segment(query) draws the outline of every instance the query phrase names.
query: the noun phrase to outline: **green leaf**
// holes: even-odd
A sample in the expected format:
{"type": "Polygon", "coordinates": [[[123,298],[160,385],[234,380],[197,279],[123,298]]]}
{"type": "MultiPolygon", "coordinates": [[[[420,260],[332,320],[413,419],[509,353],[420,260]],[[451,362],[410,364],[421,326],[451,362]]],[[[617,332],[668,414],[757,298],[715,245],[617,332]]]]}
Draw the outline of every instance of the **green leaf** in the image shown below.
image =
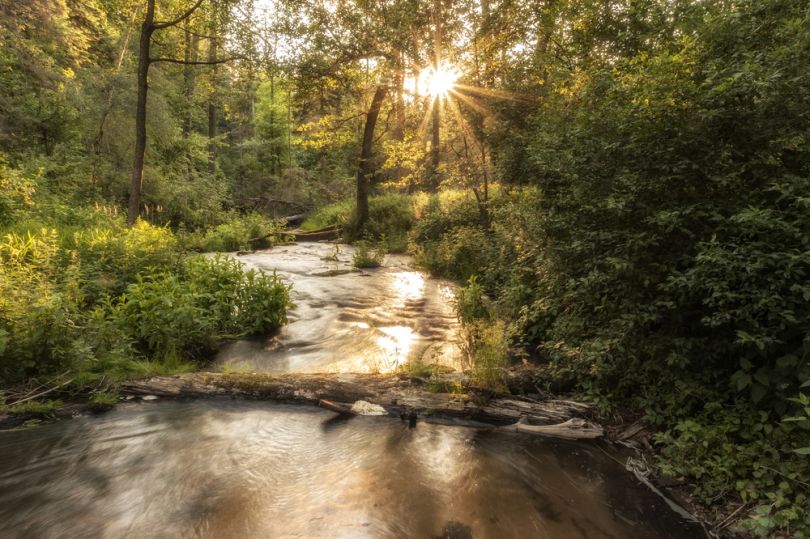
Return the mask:
{"type": "Polygon", "coordinates": [[[740,391],[744,389],[750,385],[752,380],[750,375],[741,371],[737,371],[732,378],[734,381],[737,390],[740,391]]]}
{"type": "Polygon", "coordinates": [[[801,455],[810,455],[810,447],[804,447],[802,448],[794,449],[793,452],[798,454],[801,455]]]}
{"type": "Polygon", "coordinates": [[[751,391],[753,403],[757,403],[759,402],[767,395],[768,391],[766,387],[762,385],[758,384],[754,384],[751,391]]]}

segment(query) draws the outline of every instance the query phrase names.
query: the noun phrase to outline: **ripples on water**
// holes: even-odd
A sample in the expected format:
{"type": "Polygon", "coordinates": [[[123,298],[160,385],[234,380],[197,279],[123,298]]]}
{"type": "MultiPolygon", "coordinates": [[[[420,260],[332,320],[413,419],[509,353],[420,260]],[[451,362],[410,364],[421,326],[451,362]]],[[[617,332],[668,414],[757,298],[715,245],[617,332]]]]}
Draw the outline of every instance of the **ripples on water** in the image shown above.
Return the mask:
{"type": "MultiPolygon", "coordinates": [[[[158,537],[265,538],[319,537],[432,538],[454,529],[456,538],[688,538],[700,536],[593,445],[556,442],[525,436],[419,423],[414,430],[391,418],[341,418],[319,409],[245,402],[214,400],[128,404],[100,417],[86,417],[25,431],[0,432],[0,538],[158,537]]],[[[324,271],[348,269],[353,251],[343,246],[338,261],[324,260],[335,252],[329,244],[299,244],[239,257],[247,266],[276,271],[294,286],[295,309],[290,313],[290,323],[274,338],[232,343],[217,359],[219,366],[256,371],[329,372],[387,372],[416,357],[454,367],[461,365],[451,284],[411,270],[405,257],[390,256],[384,269],[325,277],[324,271]]]]}
{"type": "Polygon", "coordinates": [[[208,401],[129,404],[103,416],[82,418],[25,431],[0,432],[0,537],[276,537],[280,538],[357,537],[438,537],[449,524],[478,538],[683,538],[700,536],[665,509],[664,504],[594,446],[545,440],[526,436],[420,423],[413,431],[395,419],[362,417],[345,420],[319,409],[259,403],[214,400],[208,401]]]}
{"type": "Polygon", "coordinates": [[[353,247],[341,244],[335,260],[335,245],[324,243],[303,243],[283,246],[238,257],[246,266],[279,273],[280,278],[293,284],[293,299],[296,305],[289,315],[290,323],[282,329],[279,335],[269,339],[243,340],[226,346],[216,360],[220,366],[258,372],[391,372],[408,361],[420,359],[427,363],[438,363],[458,368],[462,357],[458,344],[458,326],[453,307],[455,288],[449,281],[432,278],[411,268],[408,256],[389,255],[383,268],[350,273],[353,247]]]}

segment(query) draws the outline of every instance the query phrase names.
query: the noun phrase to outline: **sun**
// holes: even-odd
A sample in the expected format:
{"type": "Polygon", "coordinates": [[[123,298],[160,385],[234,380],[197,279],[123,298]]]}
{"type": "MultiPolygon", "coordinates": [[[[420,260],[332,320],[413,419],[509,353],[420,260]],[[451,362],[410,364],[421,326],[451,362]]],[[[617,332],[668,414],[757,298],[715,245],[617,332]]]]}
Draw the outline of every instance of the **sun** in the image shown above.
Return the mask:
{"type": "Polygon", "coordinates": [[[418,93],[424,95],[428,95],[434,98],[438,97],[442,98],[446,97],[453,88],[460,75],[457,69],[447,63],[443,63],[438,66],[431,66],[425,69],[420,72],[418,82],[418,93]]]}

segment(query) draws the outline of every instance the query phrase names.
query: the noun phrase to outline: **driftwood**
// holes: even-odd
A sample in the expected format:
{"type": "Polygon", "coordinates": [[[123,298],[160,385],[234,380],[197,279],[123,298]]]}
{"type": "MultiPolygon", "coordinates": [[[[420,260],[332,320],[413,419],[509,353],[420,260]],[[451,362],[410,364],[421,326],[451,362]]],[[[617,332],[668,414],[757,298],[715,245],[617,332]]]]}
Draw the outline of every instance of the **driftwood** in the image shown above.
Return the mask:
{"type": "MultiPolygon", "coordinates": [[[[591,410],[587,404],[561,400],[536,401],[518,397],[495,398],[477,403],[474,396],[431,392],[405,374],[391,375],[357,374],[254,374],[191,373],[126,382],[123,387],[124,394],[136,396],[153,395],[174,398],[196,398],[220,396],[312,404],[343,414],[351,414],[352,404],[360,400],[383,407],[388,415],[395,417],[417,417],[438,422],[472,423],[500,426],[509,425],[517,432],[572,439],[589,439],[601,436],[601,427],[580,418],[591,410]]],[[[464,382],[462,375],[449,373],[448,378],[464,382]]]]}
{"type": "Polygon", "coordinates": [[[531,425],[526,423],[523,417],[515,425],[502,428],[524,433],[550,437],[568,439],[594,439],[604,437],[604,429],[600,426],[580,418],[573,418],[561,423],[554,425],[531,425]]]}
{"type": "Polygon", "coordinates": [[[31,395],[27,396],[8,404],[14,405],[18,404],[39,398],[51,393],[64,386],[70,384],[73,380],[73,378],[70,379],[50,388],[46,389],[47,390],[31,395]]]}
{"type": "Polygon", "coordinates": [[[318,401],[318,405],[321,407],[340,414],[349,415],[356,415],[356,413],[352,410],[351,406],[342,403],[338,403],[331,401],[322,399],[318,401]]]}
{"type": "Polygon", "coordinates": [[[300,224],[306,218],[307,214],[305,213],[301,213],[292,215],[281,218],[287,225],[300,224]]]}

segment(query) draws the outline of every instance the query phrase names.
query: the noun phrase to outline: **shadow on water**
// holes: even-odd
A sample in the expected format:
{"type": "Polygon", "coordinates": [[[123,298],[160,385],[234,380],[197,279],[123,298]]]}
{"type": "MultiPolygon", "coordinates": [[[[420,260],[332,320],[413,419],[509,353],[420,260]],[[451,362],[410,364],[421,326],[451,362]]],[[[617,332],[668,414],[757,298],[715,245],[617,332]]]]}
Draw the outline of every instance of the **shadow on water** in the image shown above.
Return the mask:
{"type": "Polygon", "coordinates": [[[341,417],[321,409],[212,399],[208,401],[129,404],[101,417],[83,418],[30,430],[0,433],[0,537],[360,537],[481,538],[492,537],[581,538],[699,538],[701,530],[685,522],[605,455],[585,444],[555,442],[514,434],[419,423],[414,430],[402,421],[385,417],[341,417]]]}

